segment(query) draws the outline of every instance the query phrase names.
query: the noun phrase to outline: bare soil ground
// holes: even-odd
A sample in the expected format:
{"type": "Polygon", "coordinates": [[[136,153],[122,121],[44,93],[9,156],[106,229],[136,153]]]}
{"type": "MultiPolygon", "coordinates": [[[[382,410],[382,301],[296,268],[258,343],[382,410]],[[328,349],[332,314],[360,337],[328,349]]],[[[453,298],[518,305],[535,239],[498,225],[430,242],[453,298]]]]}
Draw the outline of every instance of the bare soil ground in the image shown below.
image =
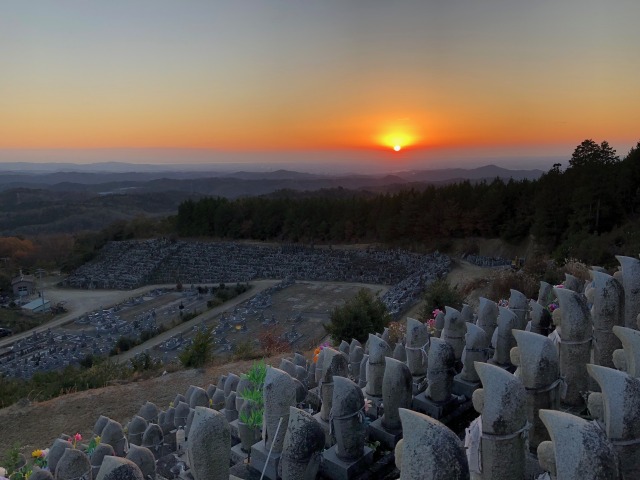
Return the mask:
{"type": "MultiPolygon", "coordinates": [[[[184,394],[191,384],[206,387],[211,383],[216,384],[220,376],[229,372],[239,374],[245,372],[252,365],[253,361],[241,361],[199,369],[185,370],[167,374],[156,378],[69,394],[44,402],[36,403],[20,402],[0,411],[0,466],[4,456],[9,448],[16,443],[20,444],[21,451],[27,455],[36,448],[48,448],[56,437],[63,433],[70,435],[80,432],[85,438],[90,437],[93,426],[100,415],[105,415],[125,425],[146,401],[152,401],[162,409],[166,409],[178,393],[184,394]]],[[[267,363],[279,365],[281,356],[268,358],[267,363]]]]}
{"type": "MultiPolygon", "coordinates": [[[[211,383],[217,383],[219,376],[228,372],[241,373],[247,370],[253,361],[242,361],[214,366],[204,369],[179,371],[156,378],[82,392],[68,394],[45,402],[31,404],[27,400],[0,410],[0,460],[13,444],[18,443],[22,452],[28,455],[34,448],[47,448],[61,433],[72,434],[78,432],[89,437],[94,424],[100,414],[108,416],[124,424],[132,417],[147,400],[155,403],[164,410],[178,393],[184,393],[191,384],[205,387],[211,383]]],[[[447,278],[454,285],[461,285],[475,279],[489,277],[493,272],[462,261],[455,261],[447,278]]],[[[80,295],[74,298],[74,319],[79,310],[95,308],[95,301],[121,301],[123,292],[108,299],[96,292],[99,297],[85,303],[80,295]]],[[[272,357],[266,361],[271,364],[278,364],[281,357],[272,357]]],[[[420,303],[409,312],[409,316],[420,309],[420,303]]],[[[257,292],[253,288],[250,296],[257,292]]],[[[138,292],[128,292],[129,296],[138,292]]]]}

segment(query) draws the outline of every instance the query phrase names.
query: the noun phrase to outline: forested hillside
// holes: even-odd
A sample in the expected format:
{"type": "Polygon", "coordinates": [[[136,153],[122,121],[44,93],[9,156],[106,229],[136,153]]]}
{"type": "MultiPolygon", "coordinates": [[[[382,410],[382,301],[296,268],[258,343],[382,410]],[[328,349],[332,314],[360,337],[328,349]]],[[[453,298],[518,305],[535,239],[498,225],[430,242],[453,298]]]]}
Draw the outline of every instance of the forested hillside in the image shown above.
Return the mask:
{"type": "Polygon", "coordinates": [[[598,144],[592,140],[585,140],[575,149],[565,171],[557,164],[538,180],[506,181],[499,179],[489,182],[472,183],[468,181],[440,187],[426,186],[422,189],[411,189],[392,194],[366,195],[329,190],[309,196],[295,194],[245,198],[230,201],[222,198],[205,198],[198,201],[189,200],[181,203],[175,222],[176,232],[182,236],[206,236],[229,239],[250,239],[301,242],[381,242],[391,244],[446,244],[446,239],[474,236],[487,237],[500,237],[507,241],[517,241],[532,234],[538,245],[556,254],[558,258],[576,257],[588,262],[611,263],[614,254],[640,251],[640,230],[636,224],[640,200],[640,142],[621,160],[607,142],[598,144]]]}

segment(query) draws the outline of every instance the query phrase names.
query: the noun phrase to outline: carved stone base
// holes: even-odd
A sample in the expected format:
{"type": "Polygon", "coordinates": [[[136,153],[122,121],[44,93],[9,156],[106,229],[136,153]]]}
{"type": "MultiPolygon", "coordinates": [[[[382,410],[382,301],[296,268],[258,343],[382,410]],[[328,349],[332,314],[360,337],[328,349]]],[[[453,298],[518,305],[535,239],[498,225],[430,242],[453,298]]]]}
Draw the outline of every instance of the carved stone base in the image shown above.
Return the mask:
{"type": "Polygon", "coordinates": [[[242,444],[237,444],[231,448],[230,453],[230,459],[232,464],[244,463],[247,459],[249,455],[242,448],[242,444]]]}
{"type": "Polygon", "coordinates": [[[265,477],[271,480],[277,480],[281,477],[277,477],[278,465],[281,457],[281,453],[272,453],[267,463],[269,451],[266,447],[264,440],[262,440],[251,447],[251,452],[250,465],[261,473],[266,464],[265,477]]]}
{"type": "Polygon", "coordinates": [[[430,416],[435,419],[440,419],[452,412],[456,408],[458,404],[452,395],[447,401],[441,402],[436,402],[426,397],[424,392],[413,398],[412,405],[412,409],[430,416]]]}
{"type": "Polygon", "coordinates": [[[454,381],[452,391],[455,395],[464,396],[469,399],[472,398],[473,393],[476,389],[482,387],[480,382],[475,383],[464,380],[460,377],[460,373],[454,377],[454,381]]]}
{"type": "Polygon", "coordinates": [[[370,439],[379,441],[381,445],[386,447],[391,450],[394,449],[396,444],[402,437],[402,430],[398,428],[398,431],[389,431],[382,426],[382,418],[379,418],[370,424],[368,428],[369,436],[370,439]]]}
{"type": "Polygon", "coordinates": [[[260,480],[261,473],[256,470],[249,465],[240,463],[233,465],[230,469],[229,474],[229,480],[260,480]]]}
{"type": "Polygon", "coordinates": [[[365,445],[363,456],[353,461],[345,461],[337,457],[336,452],[336,445],[322,453],[323,459],[321,466],[321,474],[326,477],[332,480],[350,480],[356,477],[360,473],[364,471],[372,463],[373,457],[373,450],[365,445]]]}

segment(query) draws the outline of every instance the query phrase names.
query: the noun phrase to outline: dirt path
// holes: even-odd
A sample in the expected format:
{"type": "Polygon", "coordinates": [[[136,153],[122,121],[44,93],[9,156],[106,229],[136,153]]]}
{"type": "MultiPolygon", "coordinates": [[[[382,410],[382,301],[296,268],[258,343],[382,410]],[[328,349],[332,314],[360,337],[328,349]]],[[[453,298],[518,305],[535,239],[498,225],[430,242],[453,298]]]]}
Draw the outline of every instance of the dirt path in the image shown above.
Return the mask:
{"type": "Polygon", "coordinates": [[[208,321],[218,315],[232,308],[271,286],[277,284],[279,280],[263,280],[251,282],[252,288],[246,292],[226,302],[222,305],[214,308],[203,313],[192,319],[154,337],[146,342],[135,347],[120,355],[111,358],[116,361],[121,362],[129,360],[146,349],[150,349],[159,344],[182,332],[186,333],[192,330],[194,326],[198,326],[203,321],[208,321]]]}

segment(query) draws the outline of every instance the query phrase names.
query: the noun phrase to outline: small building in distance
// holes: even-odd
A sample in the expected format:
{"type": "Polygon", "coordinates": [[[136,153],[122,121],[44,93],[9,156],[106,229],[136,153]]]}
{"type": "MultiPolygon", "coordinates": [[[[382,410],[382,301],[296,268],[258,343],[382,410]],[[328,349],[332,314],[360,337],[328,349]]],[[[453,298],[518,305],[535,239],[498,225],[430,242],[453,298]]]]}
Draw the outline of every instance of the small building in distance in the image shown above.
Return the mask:
{"type": "Polygon", "coordinates": [[[22,306],[23,309],[33,313],[41,313],[50,311],[51,307],[50,301],[42,298],[37,299],[32,301],[22,306]]]}
{"type": "Polygon", "coordinates": [[[34,276],[30,275],[26,275],[20,274],[17,278],[12,279],[11,283],[14,295],[22,297],[32,295],[36,292],[35,285],[35,280],[34,276]]]}

